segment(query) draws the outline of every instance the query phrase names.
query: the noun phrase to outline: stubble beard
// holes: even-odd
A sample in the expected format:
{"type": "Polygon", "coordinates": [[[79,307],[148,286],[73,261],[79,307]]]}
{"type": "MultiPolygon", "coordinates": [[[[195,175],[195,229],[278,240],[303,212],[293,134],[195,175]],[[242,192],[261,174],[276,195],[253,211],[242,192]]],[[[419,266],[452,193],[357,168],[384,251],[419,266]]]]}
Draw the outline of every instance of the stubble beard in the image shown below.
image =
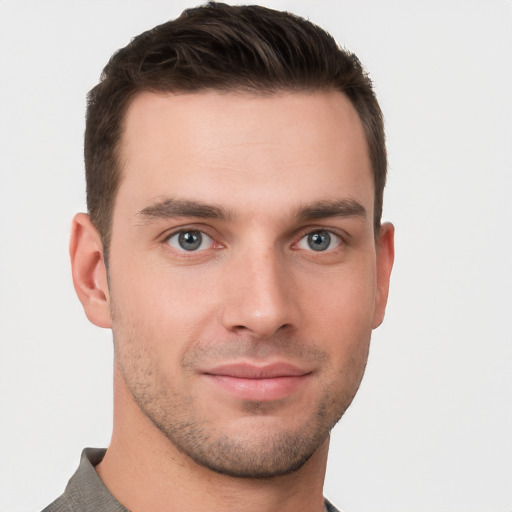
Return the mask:
{"type": "MultiPolygon", "coordinates": [[[[178,389],[172,385],[168,375],[161,368],[160,362],[144,340],[134,329],[128,336],[122,336],[124,342],[118,344],[114,334],[115,363],[134,401],[140,410],[177,450],[201,466],[217,473],[239,478],[262,479],[287,475],[301,468],[327,439],[331,430],[349,406],[360,384],[366,362],[367,350],[359,362],[352,360],[349,374],[346,367],[339,372],[338,379],[326,384],[314,408],[304,412],[304,419],[291,428],[283,423],[272,423],[272,412],[280,404],[247,401],[242,404],[242,412],[247,421],[248,429],[231,431],[220,431],[201,411],[197,399],[190,389],[178,389]]],[[[295,340],[282,341],[276,343],[281,346],[298,346],[295,340]]],[[[325,358],[326,354],[316,349],[308,349],[315,351],[314,358],[325,358]]],[[[265,346],[259,340],[256,347],[265,346]]]]}
{"type": "MultiPolygon", "coordinates": [[[[331,396],[326,396],[300,428],[292,429],[282,429],[275,431],[256,426],[249,431],[229,434],[217,431],[207,420],[199,419],[193,409],[193,402],[189,402],[189,407],[169,399],[167,393],[151,393],[147,387],[134,382],[125,376],[125,380],[132,396],[140,410],[176,449],[199,465],[220,474],[238,478],[263,479],[286,475],[300,469],[326,440],[331,430],[340,419],[354,397],[347,397],[341,401],[331,396]]],[[[266,414],[265,407],[256,402],[245,402],[243,409],[259,419],[266,414]]]]}

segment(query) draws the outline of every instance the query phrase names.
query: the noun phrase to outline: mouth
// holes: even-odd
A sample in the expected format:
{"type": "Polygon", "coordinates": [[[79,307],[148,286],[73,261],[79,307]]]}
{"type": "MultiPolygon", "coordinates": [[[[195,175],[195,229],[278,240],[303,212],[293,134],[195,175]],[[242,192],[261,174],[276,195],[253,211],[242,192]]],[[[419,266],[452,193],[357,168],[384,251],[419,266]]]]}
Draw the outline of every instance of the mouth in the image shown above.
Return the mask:
{"type": "Polygon", "coordinates": [[[261,366],[244,363],[218,366],[203,372],[204,377],[215,386],[224,392],[241,399],[253,401],[270,401],[282,399],[298,391],[310,378],[312,371],[303,369],[288,363],[277,363],[261,366]]]}

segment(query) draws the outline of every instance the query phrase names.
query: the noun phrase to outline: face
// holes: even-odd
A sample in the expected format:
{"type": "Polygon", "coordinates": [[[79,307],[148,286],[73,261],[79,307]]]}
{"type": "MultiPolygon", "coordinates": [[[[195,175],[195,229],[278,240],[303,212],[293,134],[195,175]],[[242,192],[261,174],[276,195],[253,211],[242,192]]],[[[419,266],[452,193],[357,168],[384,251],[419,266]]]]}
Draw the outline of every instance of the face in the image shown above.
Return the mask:
{"type": "Polygon", "coordinates": [[[299,468],[327,440],[329,432],[351,402],[364,372],[372,329],[383,320],[393,240],[386,225],[377,240],[373,228],[374,186],[363,127],[352,105],[340,92],[317,92],[258,96],[210,93],[174,95],[141,94],[134,99],[127,112],[121,152],[122,179],[114,207],[109,271],[110,305],[117,372],[139,408],[179,451],[210,470],[241,477],[263,477],[285,474],[299,468]]]}

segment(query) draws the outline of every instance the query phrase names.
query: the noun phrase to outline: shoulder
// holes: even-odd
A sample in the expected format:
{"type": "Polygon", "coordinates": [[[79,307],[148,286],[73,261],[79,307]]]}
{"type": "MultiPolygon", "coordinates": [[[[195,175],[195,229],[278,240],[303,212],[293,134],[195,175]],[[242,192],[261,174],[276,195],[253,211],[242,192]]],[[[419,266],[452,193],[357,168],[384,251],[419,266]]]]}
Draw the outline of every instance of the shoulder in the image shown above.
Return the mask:
{"type": "Polygon", "coordinates": [[[325,500],[325,508],[326,512],[343,512],[342,510],[337,508],[331,503],[326,499],[325,500]]]}
{"type": "Polygon", "coordinates": [[[118,502],[105,486],[96,472],[94,468],[102,459],[105,453],[105,449],[87,448],[82,452],[81,460],[78,469],[69,481],[63,494],[52,503],[45,508],[42,512],[95,512],[99,511],[112,512],[128,512],[126,508],[118,502]]]}
{"type": "Polygon", "coordinates": [[[42,512],[73,512],[73,507],[67,498],[66,495],[62,495],[49,505],[45,508],[44,508],[42,512]]]}

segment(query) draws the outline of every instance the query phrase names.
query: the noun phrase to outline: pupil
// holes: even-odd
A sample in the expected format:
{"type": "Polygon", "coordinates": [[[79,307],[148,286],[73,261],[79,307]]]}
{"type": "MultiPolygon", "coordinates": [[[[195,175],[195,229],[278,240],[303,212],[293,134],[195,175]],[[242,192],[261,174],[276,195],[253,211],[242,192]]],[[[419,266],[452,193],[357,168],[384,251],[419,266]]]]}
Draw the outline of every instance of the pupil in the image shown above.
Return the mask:
{"type": "Polygon", "coordinates": [[[323,251],[325,250],[330,246],[331,238],[328,232],[324,231],[320,231],[310,234],[308,237],[308,243],[311,249],[315,251],[323,251]]]}
{"type": "Polygon", "coordinates": [[[200,247],[202,241],[202,237],[200,231],[191,231],[189,232],[184,232],[179,235],[179,244],[184,250],[191,251],[195,250],[200,247]]]}

